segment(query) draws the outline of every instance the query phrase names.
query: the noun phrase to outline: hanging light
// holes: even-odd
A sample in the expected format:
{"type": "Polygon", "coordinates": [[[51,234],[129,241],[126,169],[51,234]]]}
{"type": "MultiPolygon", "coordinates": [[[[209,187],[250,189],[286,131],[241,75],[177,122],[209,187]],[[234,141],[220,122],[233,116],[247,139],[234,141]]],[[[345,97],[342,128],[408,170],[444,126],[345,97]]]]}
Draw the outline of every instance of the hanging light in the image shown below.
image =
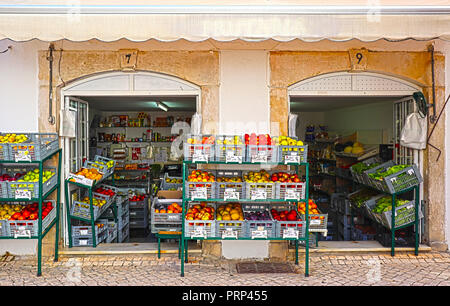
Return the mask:
{"type": "Polygon", "coordinates": [[[164,104],[160,102],[156,102],[157,107],[161,109],[162,109],[162,110],[167,112],[168,111],[168,107],[164,104]]]}

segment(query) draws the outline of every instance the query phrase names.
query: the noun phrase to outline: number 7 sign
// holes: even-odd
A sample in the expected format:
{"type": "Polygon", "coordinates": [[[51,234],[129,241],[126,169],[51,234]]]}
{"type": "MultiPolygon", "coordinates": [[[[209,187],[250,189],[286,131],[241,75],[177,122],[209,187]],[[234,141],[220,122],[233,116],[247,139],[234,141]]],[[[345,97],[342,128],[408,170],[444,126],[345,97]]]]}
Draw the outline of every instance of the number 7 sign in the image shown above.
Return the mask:
{"type": "Polygon", "coordinates": [[[138,50],[134,49],[123,49],[119,50],[119,52],[121,69],[124,70],[132,70],[136,69],[137,62],[137,58],[138,50]]]}

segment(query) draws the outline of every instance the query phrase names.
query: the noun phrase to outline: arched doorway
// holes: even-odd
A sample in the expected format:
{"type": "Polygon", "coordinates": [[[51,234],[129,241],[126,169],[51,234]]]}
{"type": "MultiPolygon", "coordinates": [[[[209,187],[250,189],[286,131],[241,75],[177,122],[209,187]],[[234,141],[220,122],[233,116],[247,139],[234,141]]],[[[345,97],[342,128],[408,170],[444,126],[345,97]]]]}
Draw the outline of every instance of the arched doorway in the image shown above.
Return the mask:
{"type": "MultiPolygon", "coordinates": [[[[189,109],[189,116],[196,112],[200,112],[201,90],[199,86],[179,78],[164,74],[144,71],[129,72],[113,71],[89,75],[72,81],[60,90],[61,95],[61,110],[76,113],[76,138],[61,137],[64,150],[62,179],[66,177],[69,172],[74,171],[80,168],[84,159],[89,159],[90,154],[89,150],[90,128],[93,122],[93,109],[109,112],[136,112],[140,111],[149,112],[156,111],[176,114],[185,110],[189,109]]],[[[64,241],[67,242],[67,226],[66,213],[64,210],[64,223],[63,227],[64,241]]],[[[158,132],[170,135],[170,128],[164,132],[158,129],[158,132]]],[[[135,128],[131,134],[138,134],[135,128]]],[[[131,144],[124,143],[125,147],[131,144]]],[[[63,205],[65,211],[67,206],[63,205]]]]}
{"type": "MultiPolygon", "coordinates": [[[[288,87],[288,96],[289,112],[298,114],[301,128],[297,128],[297,136],[303,139],[313,135],[311,125],[316,125],[316,132],[321,130],[318,126],[327,126],[331,130],[345,139],[351,134],[359,142],[370,144],[370,150],[374,151],[374,156],[380,152],[382,146],[392,147],[394,161],[401,164],[416,164],[423,174],[422,151],[414,150],[400,146],[400,133],[406,117],[415,110],[416,105],[412,96],[414,92],[422,91],[420,84],[413,83],[399,78],[377,73],[363,72],[356,73],[348,72],[336,72],[316,76],[297,82],[288,87]],[[307,133],[307,126],[310,126],[307,133]]],[[[345,160],[345,164],[339,164],[339,158],[319,155],[322,160],[318,169],[318,176],[322,175],[327,183],[320,182],[316,184],[323,186],[334,180],[336,185],[325,190],[328,195],[344,193],[343,190],[347,190],[344,183],[339,182],[341,189],[337,182],[346,180],[340,177],[339,168],[358,161],[345,160]]],[[[333,146],[325,142],[310,140],[311,148],[324,153],[323,147],[329,152],[333,151],[333,146]]],[[[423,199],[423,185],[420,194],[423,199]]],[[[334,156],[332,152],[330,156],[334,156]]]]}

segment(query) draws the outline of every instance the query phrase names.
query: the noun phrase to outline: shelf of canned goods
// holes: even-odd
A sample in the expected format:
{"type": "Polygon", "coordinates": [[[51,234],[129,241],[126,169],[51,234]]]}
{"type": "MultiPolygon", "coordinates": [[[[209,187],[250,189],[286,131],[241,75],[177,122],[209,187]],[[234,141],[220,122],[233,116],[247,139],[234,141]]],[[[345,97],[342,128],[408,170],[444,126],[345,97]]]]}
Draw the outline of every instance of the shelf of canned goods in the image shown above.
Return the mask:
{"type": "Polygon", "coordinates": [[[55,248],[54,261],[58,261],[58,250],[60,199],[60,189],[61,151],[57,134],[31,133],[0,133],[0,175],[2,179],[0,183],[0,239],[38,239],[37,262],[37,275],[42,276],[42,240],[55,225],[55,248]],[[57,166],[53,167],[46,164],[58,154],[57,166]],[[48,200],[46,199],[56,191],[56,200],[48,200]]]}

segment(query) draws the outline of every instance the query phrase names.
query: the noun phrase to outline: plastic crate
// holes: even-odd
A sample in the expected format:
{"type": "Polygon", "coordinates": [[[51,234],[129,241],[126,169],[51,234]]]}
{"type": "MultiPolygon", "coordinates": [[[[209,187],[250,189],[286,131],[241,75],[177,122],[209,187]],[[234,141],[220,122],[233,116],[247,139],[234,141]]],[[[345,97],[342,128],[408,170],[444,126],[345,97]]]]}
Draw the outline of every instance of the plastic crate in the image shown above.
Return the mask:
{"type": "Polygon", "coordinates": [[[168,223],[164,224],[152,223],[151,226],[151,233],[156,234],[160,232],[161,231],[180,232],[181,232],[182,224],[180,223],[176,223],[170,224],[168,223]]]}
{"type": "MultiPolygon", "coordinates": [[[[356,182],[360,182],[359,183],[368,185],[368,183],[366,175],[365,174],[364,175],[365,171],[362,173],[358,173],[353,170],[351,166],[349,169],[351,175],[356,182]]],[[[380,163],[382,162],[381,158],[376,156],[377,157],[372,157],[361,162],[367,165],[374,163],[380,163]]]]}
{"type": "Polygon", "coordinates": [[[24,133],[28,136],[28,140],[22,143],[14,144],[9,144],[10,148],[9,154],[10,160],[18,160],[22,158],[21,156],[27,156],[32,161],[39,161],[49,156],[58,150],[59,146],[59,140],[57,134],[49,133],[24,133]]]}
{"type": "Polygon", "coordinates": [[[246,183],[242,181],[243,182],[218,182],[222,178],[233,178],[238,177],[242,178],[242,171],[232,170],[217,170],[216,177],[217,182],[216,183],[216,196],[220,199],[224,199],[226,189],[230,191],[238,193],[239,199],[243,199],[246,195],[245,191],[246,183]]]}
{"type": "Polygon", "coordinates": [[[275,223],[276,229],[275,237],[280,238],[284,238],[284,230],[291,229],[293,229],[298,230],[299,234],[298,238],[302,238],[305,237],[306,227],[306,222],[301,220],[299,215],[297,211],[297,216],[300,220],[298,221],[279,221],[274,219],[271,210],[274,209],[278,211],[285,210],[297,210],[297,208],[295,204],[273,205],[273,203],[270,207],[270,214],[275,223]]]}
{"type": "MultiPolygon", "coordinates": [[[[10,145],[7,143],[0,143],[0,160],[12,160],[11,158],[10,149],[10,145]]],[[[2,135],[1,132],[0,135],[2,135]]]]}
{"type": "Polygon", "coordinates": [[[245,161],[246,149],[245,143],[243,140],[242,136],[236,135],[219,135],[216,137],[215,152],[215,161],[225,162],[241,162],[245,161]],[[239,137],[240,144],[230,144],[234,143],[235,137],[239,137]],[[224,141],[230,142],[224,145],[224,141]]]}
{"type": "Polygon", "coordinates": [[[188,197],[192,199],[201,200],[211,199],[216,198],[216,182],[191,182],[187,181],[186,183],[185,181],[185,193],[186,197],[188,197]],[[199,198],[200,194],[202,194],[205,189],[203,188],[206,188],[206,198],[199,198]]]}
{"type": "Polygon", "coordinates": [[[119,229],[118,238],[118,243],[121,243],[129,241],[129,225],[128,223],[121,229],[119,229]]]}
{"type": "Polygon", "coordinates": [[[267,238],[276,238],[276,221],[271,217],[270,210],[270,205],[264,204],[258,204],[242,204],[242,209],[244,214],[245,226],[245,237],[252,238],[252,231],[261,230],[267,230],[267,238]],[[256,212],[258,211],[267,211],[269,216],[269,220],[248,220],[248,212],[256,212]]]}
{"type": "MultiPolygon", "coordinates": [[[[406,225],[414,223],[415,219],[415,202],[414,200],[405,204],[395,207],[395,228],[406,225]]],[[[381,213],[381,223],[388,228],[392,230],[392,211],[391,210],[381,213]]],[[[424,216],[419,208],[419,219],[424,216]]]]}
{"type": "MultiPolygon", "coordinates": [[[[93,246],[92,229],[91,225],[81,225],[77,226],[72,226],[72,245],[76,247],[77,246],[93,246]]],[[[108,236],[107,226],[108,220],[99,220],[95,223],[105,225],[101,228],[95,227],[95,231],[96,243],[97,245],[105,241],[108,236]]]]}
{"type": "Polygon", "coordinates": [[[93,195],[95,196],[100,194],[108,197],[108,202],[111,202],[115,200],[119,190],[117,187],[104,184],[99,184],[101,185],[96,186],[95,190],[93,190],[93,195]],[[108,189],[112,190],[115,194],[113,196],[105,195],[102,194],[94,191],[98,189],[99,188],[108,189]]]}
{"type": "Polygon", "coordinates": [[[168,206],[173,203],[176,203],[182,206],[182,199],[162,199],[154,198],[151,208],[151,223],[156,223],[160,224],[171,223],[171,224],[176,223],[180,223],[181,225],[182,218],[182,214],[180,213],[156,213],[155,211],[157,206],[159,205],[164,206],[166,210],[168,206]]]}
{"type": "MultiPolygon", "coordinates": [[[[117,215],[119,218],[124,215],[127,214],[128,216],[129,208],[129,204],[128,200],[121,202],[117,203],[118,202],[116,199],[117,210],[117,215]]],[[[103,218],[114,218],[113,212],[112,211],[113,207],[111,206],[110,205],[109,209],[105,210],[102,215],[103,218]]]]}
{"type": "Polygon", "coordinates": [[[140,201],[134,201],[128,200],[129,204],[129,208],[130,210],[134,209],[138,209],[147,207],[148,209],[148,197],[145,197],[144,200],[140,201]]]}
{"type": "Polygon", "coordinates": [[[272,163],[277,163],[279,162],[278,155],[278,146],[272,145],[247,145],[246,148],[246,156],[245,160],[246,162],[257,163],[263,163],[267,162],[272,163]]]}
{"type": "Polygon", "coordinates": [[[183,182],[182,184],[183,178],[181,177],[171,177],[167,174],[169,173],[165,173],[163,179],[162,178],[160,189],[163,190],[177,190],[181,188],[182,188],[183,184],[183,182]],[[169,183],[165,181],[168,180],[177,180],[177,181],[181,180],[181,183],[169,183]]]}
{"type": "Polygon", "coordinates": [[[369,174],[381,169],[383,171],[392,166],[393,163],[387,163],[383,164],[368,171],[365,171],[371,186],[379,190],[392,194],[397,193],[412,187],[419,185],[423,180],[419,170],[416,165],[409,166],[402,170],[394,174],[385,177],[380,180],[376,180],[368,176],[369,174]]]}
{"type": "MultiPolygon", "coordinates": [[[[216,220],[185,220],[184,230],[185,234],[185,237],[191,237],[196,234],[197,229],[202,229],[203,231],[199,234],[204,235],[208,238],[210,237],[214,237],[216,234],[216,220]]],[[[202,237],[197,236],[200,238],[202,237]]]]}
{"type": "MultiPolygon", "coordinates": [[[[38,236],[38,224],[39,220],[37,219],[35,220],[8,220],[6,228],[5,236],[11,237],[28,236],[32,237],[33,236],[38,236]]],[[[42,221],[42,231],[43,233],[55,218],[57,212],[56,205],[56,200],[45,200],[52,203],[52,209],[46,217],[42,221]]]]}
{"type": "Polygon", "coordinates": [[[286,164],[293,164],[306,163],[307,161],[308,151],[308,147],[307,145],[301,146],[284,146],[278,145],[280,146],[275,146],[279,149],[278,150],[277,156],[278,162],[286,164]]]}
{"type": "Polygon", "coordinates": [[[4,237],[9,236],[10,236],[10,232],[8,226],[8,220],[0,220],[0,236],[6,236],[4,237]]]}
{"type": "Polygon", "coordinates": [[[216,220],[216,237],[222,238],[223,233],[227,231],[229,229],[236,232],[237,238],[247,237],[246,232],[245,221],[227,220],[216,220]]]}
{"type": "Polygon", "coordinates": [[[112,221],[108,221],[107,226],[107,232],[106,243],[111,243],[117,238],[118,230],[118,224],[112,221]]]}
{"type": "MultiPolygon", "coordinates": [[[[25,191],[25,192],[29,191],[31,195],[31,198],[38,199],[40,193],[39,186],[39,182],[20,182],[16,181],[7,183],[8,187],[8,197],[19,199],[21,196],[16,196],[16,192],[25,191]]],[[[53,176],[45,182],[42,182],[42,195],[44,195],[54,187],[58,184],[58,176],[56,167],[45,167],[42,171],[52,171],[53,176]]],[[[35,169],[35,166],[30,168],[35,169]]],[[[31,167],[26,167],[29,168],[31,167]]]]}
{"type": "MultiPolygon", "coordinates": [[[[71,215],[87,219],[91,219],[90,203],[86,203],[79,201],[73,201],[73,203],[71,206],[71,215]]],[[[95,220],[99,217],[109,208],[112,203],[111,200],[109,203],[107,200],[110,198],[106,196],[101,194],[97,194],[94,198],[98,200],[104,200],[108,202],[106,202],[103,206],[100,207],[93,205],[93,219],[95,220]]]]}
{"type": "Polygon", "coordinates": [[[278,199],[292,199],[292,193],[298,194],[298,198],[297,200],[305,199],[306,193],[306,184],[305,182],[295,183],[284,183],[276,182],[275,185],[275,191],[276,189],[275,198],[278,199]]]}
{"type": "Polygon", "coordinates": [[[374,234],[364,233],[362,230],[355,227],[353,227],[351,231],[352,236],[352,240],[357,241],[366,241],[375,240],[376,238],[376,234],[374,234]]]}
{"type": "Polygon", "coordinates": [[[215,161],[215,137],[214,139],[214,143],[210,144],[202,144],[202,139],[205,137],[210,137],[213,135],[187,135],[188,141],[183,144],[184,160],[189,161],[197,161],[201,160],[206,159],[205,161],[215,161]],[[194,143],[189,143],[190,138],[194,143]]]}
{"type": "Polygon", "coordinates": [[[263,191],[265,191],[266,199],[275,199],[276,197],[276,187],[275,183],[252,183],[246,182],[245,185],[245,199],[252,199],[252,195],[256,196],[258,190],[263,191]]]}
{"type": "Polygon", "coordinates": [[[105,177],[111,175],[114,171],[116,165],[116,161],[113,159],[98,155],[97,154],[94,158],[94,161],[106,163],[104,164],[107,165],[106,171],[103,173],[105,173],[105,177]],[[112,166],[109,166],[106,164],[110,162],[112,162],[112,166]]]}
{"type": "MultiPolygon", "coordinates": [[[[22,167],[18,166],[10,167],[11,166],[5,167],[0,165],[0,176],[6,174],[10,175],[10,176],[14,177],[16,173],[26,174],[25,173],[29,170],[33,168],[29,167],[22,167]]],[[[8,189],[8,181],[0,181],[0,198],[10,198],[9,192],[8,189]]],[[[19,179],[24,176],[23,175],[20,177],[17,178],[19,179]]],[[[12,181],[10,182],[14,182],[16,181],[12,181]]],[[[14,195],[11,196],[14,197],[14,195]]]]}
{"type": "Polygon", "coordinates": [[[129,225],[130,229],[147,229],[148,227],[148,218],[146,219],[130,219],[129,221],[129,225]]]}
{"type": "Polygon", "coordinates": [[[372,209],[376,206],[377,202],[380,198],[384,197],[384,195],[380,195],[375,197],[374,197],[369,200],[365,202],[366,214],[368,217],[377,222],[381,224],[383,223],[381,216],[381,214],[379,214],[372,212],[372,209]]]}

